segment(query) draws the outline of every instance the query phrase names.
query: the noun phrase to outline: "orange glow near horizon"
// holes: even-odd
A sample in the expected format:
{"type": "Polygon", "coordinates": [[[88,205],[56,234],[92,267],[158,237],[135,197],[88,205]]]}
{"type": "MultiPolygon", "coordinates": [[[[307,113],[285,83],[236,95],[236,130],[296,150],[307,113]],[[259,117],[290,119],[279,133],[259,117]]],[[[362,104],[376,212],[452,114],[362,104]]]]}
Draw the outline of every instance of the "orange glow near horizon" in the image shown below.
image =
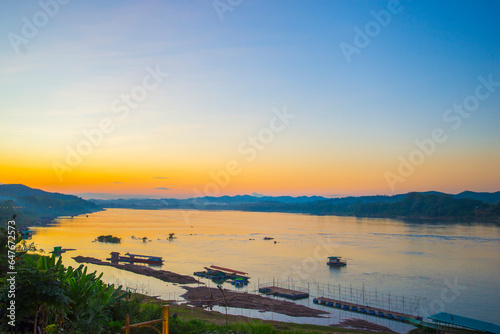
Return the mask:
{"type": "MultiPolygon", "coordinates": [[[[219,12],[205,5],[188,5],[183,1],[73,2],[58,13],[35,37],[4,43],[0,60],[0,183],[16,183],[60,193],[180,198],[245,194],[348,196],[407,193],[413,191],[438,191],[456,194],[465,190],[490,192],[500,190],[500,130],[500,97],[498,55],[498,2],[488,2],[480,7],[454,6],[447,11],[432,2],[411,2],[411,14],[402,14],[367,47],[354,53],[338,46],[357,44],[356,26],[369,27],[370,14],[382,10],[381,2],[328,1],[322,6],[293,5],[285,7],[271,1],[249,2],[250,8],[224,12],[228,19],[223,23],[219,12]],[[412,162],[413,166],[401,166],[401,159],[412,162]]],[[[5,31],[23,35],[22,18],[36,18],[35,5],[26,1],[5,1],[0,14],[5,31]]]]}
{"type": "Polygon", "coordinates": [[[137,167],[129,165],[119,169],[115,166],[107,168],[95,166],[91,168],[83,166],[63,174],[63,181],[59,182],[53,169],[34,164],[29,166],[10,166],[4,162],[0,167],[3,172],[2,183],[19,183],[47,191],[71,194],[98,193],[121,195],[138,195],[159,198],[183,198],[203,196],[216,196],[246,194],[305,196],[318,195],[328,197],[403,193],[413,191],[428,191],[432,190],[455,193],[467,190],[478,191],[496,191],[500,186],[499,179],[496,184],[491,182],[491,177],[494,173],[494,164],[488,165],[477,161],[473,164],[457,164],[439,159],[427,163],[416,169],[414,173],[403,182],[397,185],[396,192],[392,193],[384,177],[384,164],[380,162],[365,166],[357,163],[332,166],[325,165],[315,168],[307,163],[288,165],[270,165],[265,163],[240,165],[239,172],[231,176],[225,168],[202,168],[165,168],[161,166],[145,166],[137,167]],[[482,165],[484,173],[472,173],[478,164],[482,165]]]}

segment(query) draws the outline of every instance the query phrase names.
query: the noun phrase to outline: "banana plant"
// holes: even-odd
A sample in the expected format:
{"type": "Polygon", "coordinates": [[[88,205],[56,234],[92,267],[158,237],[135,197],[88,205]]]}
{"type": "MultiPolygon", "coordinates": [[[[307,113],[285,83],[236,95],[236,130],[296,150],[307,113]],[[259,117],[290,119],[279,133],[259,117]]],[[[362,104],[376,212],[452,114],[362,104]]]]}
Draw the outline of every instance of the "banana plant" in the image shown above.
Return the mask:
{"type": "Polygon", "coordinates": [[[121,286],[115,289],[114,285],[107,286],[101,279],[103,274],[97,275],[95,271],[92,273],[87,273],[87,267],[80,267],[75,270],[70,267],[67,271],[67,280],[69,287],[68,292],[68,296],[70,300],[70,313],[69,318],[75,326],[87,333],[99,333],[103,331],[106,324],[111,320],[109,312],[110,308],[127,295],[121,291],[121,286]]]}

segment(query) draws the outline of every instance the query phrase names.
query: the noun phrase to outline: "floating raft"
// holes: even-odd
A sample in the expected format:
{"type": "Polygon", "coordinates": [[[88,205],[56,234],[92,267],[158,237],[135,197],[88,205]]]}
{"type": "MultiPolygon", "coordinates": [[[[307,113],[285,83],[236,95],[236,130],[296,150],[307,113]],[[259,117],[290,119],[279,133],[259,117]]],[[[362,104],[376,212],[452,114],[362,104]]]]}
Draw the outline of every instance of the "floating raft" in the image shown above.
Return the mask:
{"type": "Polygon", "coordinates": [[[98,265],[108,266],[132,272],[138,274],[154,277],[163,281],[168,282],[182,284],[192,284],[199,283],[196,279],[190,276],[184,275],[179,274],[164,270],[157,269],[153,269],[147,266],[138,265],[129,263],[123,264],[113,261],[115,263],[106,262],[96,258],[88,257],[78,256],[72,258],[79,263],[88,263],[98,265]]]}
{"type": "Polygon", "coordinates": [[[367,306],[359,304],[347,302],[329,298],[320,297],[313,299],[313,303],[327,306],[345,310],[357,312],[369,315],[381,317],[386,318],[392,320],[398,320],[404,322],[408,319],[422,320],[422,317],[407,314],[396,312],[374,307],[367,306]]]}
{"type": "Polygon", "coordinates": [[[152,265],[157,265],[161,266],[162,265],[164,261],[162,258],[163,257],[144,255],[126,253],[125,255],[127,256],[119,256],[120,252],[111,252],[111,258],[106,259],[115,262],[129,262],[133,264],[136,263],[144,263],[152,265]]]}
{"type": "Polygon", "coordinates": [[[205,267],[206,271],[193,272],[195,276],[207,278],[217,281],[223,282],[226,280],[231,280],[231,284],[235,285],[237,287],[242,287],[248,284],[249,277],[247,276],[248,274],[244,272],[222,267],[212,265],[209,267],[205,267]]]}
{"type": "Polygon", "coordinates": [[[68,251],[73,251],[77,249],[62,248],[61,246],[56,246],[53,251],[52,251],[48,253],[52,253],[58,255],[59,255],[68,251]]]}
{"type": "Polygon", "coordinates": [[[296,290],[288,289],[280,287],[274,286],[270,286],[268,287],[263,287],[259,288],[259,293],[281,297],[294,300],[309,298],[309,293],[304,292],[296,290]]]}

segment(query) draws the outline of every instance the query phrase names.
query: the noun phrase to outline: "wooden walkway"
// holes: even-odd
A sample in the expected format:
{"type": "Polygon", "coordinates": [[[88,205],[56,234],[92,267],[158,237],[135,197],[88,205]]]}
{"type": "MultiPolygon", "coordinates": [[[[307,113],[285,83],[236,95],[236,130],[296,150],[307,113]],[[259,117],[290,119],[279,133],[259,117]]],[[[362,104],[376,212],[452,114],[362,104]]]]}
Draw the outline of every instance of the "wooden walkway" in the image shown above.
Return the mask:
{"type": "Polygon", "coordinates": [[[274,286],[270,286],[268,287],[263,287],[259,288],[259,293],[281,297],[294,300],[300,299],[304,299],[309,297],[309,293],[304,292],[295,290],[288,289],[280,287],[274,286]]]}
{"type": "Polygon", "coordinates": [[[370,315],[382,317],[392,320],[404,321],[408,318],[418,320],[422,320],[422,318],[417,316],[397,312],[369,306],[348,302],[338,300],[324,297],[313,298],[313,303],[328,306],[337,308],[345,310],[353,311],[370,315]]]}

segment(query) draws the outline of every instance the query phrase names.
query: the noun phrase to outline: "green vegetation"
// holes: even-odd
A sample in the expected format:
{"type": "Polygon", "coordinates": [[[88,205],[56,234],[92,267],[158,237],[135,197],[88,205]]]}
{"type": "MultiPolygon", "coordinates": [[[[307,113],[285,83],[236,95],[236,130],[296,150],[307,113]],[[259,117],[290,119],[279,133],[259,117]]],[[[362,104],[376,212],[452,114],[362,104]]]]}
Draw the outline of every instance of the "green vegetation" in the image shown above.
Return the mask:
{"type": "Polygon", "coordinates": [[[17,214],[17,226],[19,227],[31,225],[37,222],[43,217],[48,221],[57,216],[70,216],[99,211],[99,207],[93,203],[85,200],[76,196],[57,193],[51,193],[21,185],[6,184],[8,185],[0,185],[0,219],[4,221],[11,218],[13,214],[17,214]]]}
{"type": "Polygon", "coordinates": [[[382,201],[370,202],[347,202],[339,203],[336,199],[318,201],[314,202],[297,204],[290,204],[271,202],[241,205],[234,209],[249,211],[305,213],[320,215],[334,215],[368,217],[407,218],[444,219],[467,220],[498,220],[500,216],[500,208],[499,203],[494,205],[476,200],[464,198],[459,200],[450,195],[442,194],[432,194],[410,193],[400,200],[391,202],[382,201]]]}
{"type": "MultiPolygon", "coordinates": [[[[225,324],[225,315],[216,312],[212,312],[199,308],[194,308],[184,305],[170,305],[169,334],[185,334],[190,333],[194,334],[223,333],[268,334],[311,334],[334,333],[364,333],[361,331],[306,324],[300,324],[276,322],[269,322],[258,320],[245,318],[240,316],[229,316],[229,322],[227,326],[225,324]]],[[[130,314],[130,323],[133,324],[162,318],[162,311],[163,301],[155,300],[151,300],[145,301],[141,295],[134,295],[131,299],[122,304],[123,308],[118,311],[121,313],[126,313],[130,314]]],[[[152,325],[161,331],[161,323],[152,325]]],[[[154,333],[153,330],[149,331],[143,328],[144,333],[154,333]]],[[[135,333],[139,333],[138,329],[135,333]]]]}
{"type": "Polygon", "coordinates": [[[97,238],[96,240],[100,242],[111,243],[119,243],[121,242],[121,238],[115,237],[111,235],[105,235],[107,236],[102,235],[98,237],[97,238]]]}
{"type": "MultiPolygon", "coordinates": [[[[113,311],[126,294],[119,287],[109,286],[101,280],[102,274],[97,276],[96,272],[87,273],[87,268],[82,265],[77,269],[63,267],[61,259],[54,255],[50,257],[24,253],[16,251],[15,299],[12,298],[9,281],[10,275],[0,278],[0,318],[7,319],[7,307],[13,299],[16,304],[16,312],[15,327],[9,325],[7,321],[0,322],[0,332],[36,333],[36,328],[41,328],[50,333],[113,333],[117,323],[113,317],[113,311]]],[[[7,267],[6,251],[4,245],[8,239],[4,229],[0,233],[0,244],[2,248],[2,256],[0,262],[2,269],[7,267]]],[[[27,248],[18,236],[16,250],[27,248]]]]}
{"type": "Polygon", "coordinates": [[[40,216],[28,210],[21,209],[13,200],[0,200],[0,221],[5,222],[11,219],[14,215],[18,216],[16,218],[17,227],[23,227],[35,223],[40,217],[40,216]]]}
{"type": "MultiPolygon", "coordinates": [[[[130,325],[162,318],[162,307],[165,302],[141,295],[126,293],[119,287],[104,283],[96,272],[88,273],[86,267],[82,265],[76,269],[63,266],[61,258],[54,255],[50,257],[26,253],[26,249],[33,250],[32,245],[26,245],[24,240],[17,235],[16,242],[17,255],[16,264],[16,316],[15,327],[10,326],[7,321],[0,322],[0,333],[38,333],[37,328],[45,334],[59,334],[63,333],[82,334],[97,334],[124,333],[121,329],[125,324],[126,314],[130,316],[130,325]]],[[[192,308],[185,305],[172,305],[170,309],[169,334],[204,333],[270,333],[294,334],[307,333],[332,333],[332,327],[311,325],[261,321],[230,315],[228,325],[224,315],[216,312],[210,312],[200,308],[192,308]]],[[[7,319],[7,308],[12,299],[9,295],[9,277],[0,277],[0,318],[7,319]]],[[[8,259],[6,255],[7,235],[5,229],[0,229],[0,246],[2,253],[0,260],[0,267],[5,273],[8,266],[8,259]]],[[[134,333],[155,333],[152,329],[143,328],[130,331],[134,333]]],[[[358,331],[335,328],[335,332],[363,333],[358,331]]],[[[161,329],[161,322],[152,326],[161,329]]]]}
{"type": "Polygon", "coordinates": [[[305,197],[273,196],[256,197],[247,195],[212,197],[202,197],[194,199],[163,199],[159,200],[151,199],[145,199],[93,200],[98,204],[107,208],[160,209],[188,209],[211,210],[232,210],[262,212],[276,212],[299,213],[318,215],[334,215],[381,218],[406,218],[450,220],[467,220],[500,221],[500,192],[488,193],[481,193],[466,191],[456,195],[451,195],[433,191],[422,193],[414,192],[389,196],[381,195],[353,197],[354,196],[328,199],[320,196],[305,197]]]}

